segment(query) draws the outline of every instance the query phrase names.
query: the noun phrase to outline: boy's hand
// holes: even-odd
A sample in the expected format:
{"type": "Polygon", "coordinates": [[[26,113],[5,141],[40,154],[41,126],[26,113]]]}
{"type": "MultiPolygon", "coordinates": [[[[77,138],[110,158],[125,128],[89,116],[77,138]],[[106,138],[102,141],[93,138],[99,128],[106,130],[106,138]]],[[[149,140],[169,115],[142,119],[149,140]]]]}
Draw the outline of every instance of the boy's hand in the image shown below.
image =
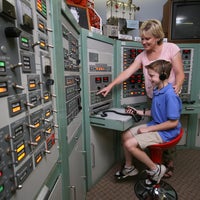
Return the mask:
{"type": "Polygon", "coordinates": [[[137,110],[134,108],[130,106],[128,106],[125,108],[125,112],[129,113],[130,114],[137,114],[137,110]]]}

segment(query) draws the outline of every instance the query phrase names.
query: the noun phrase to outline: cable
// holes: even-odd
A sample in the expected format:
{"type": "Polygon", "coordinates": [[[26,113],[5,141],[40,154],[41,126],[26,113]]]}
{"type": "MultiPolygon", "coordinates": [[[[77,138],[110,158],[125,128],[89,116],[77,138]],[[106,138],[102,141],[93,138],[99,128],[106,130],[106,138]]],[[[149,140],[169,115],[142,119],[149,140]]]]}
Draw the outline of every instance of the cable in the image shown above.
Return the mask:
{"type": "Polygon", "coordinates": [[[125,116],[131,116],[135,122],[139,122],[142,118],[140,115],[136,114],[124,113],[118,112],[114,110],[104,110],[106,111],[102,111],[101,116],[103,117],[107,117],[107,113],[110,112],[125,116]]]}

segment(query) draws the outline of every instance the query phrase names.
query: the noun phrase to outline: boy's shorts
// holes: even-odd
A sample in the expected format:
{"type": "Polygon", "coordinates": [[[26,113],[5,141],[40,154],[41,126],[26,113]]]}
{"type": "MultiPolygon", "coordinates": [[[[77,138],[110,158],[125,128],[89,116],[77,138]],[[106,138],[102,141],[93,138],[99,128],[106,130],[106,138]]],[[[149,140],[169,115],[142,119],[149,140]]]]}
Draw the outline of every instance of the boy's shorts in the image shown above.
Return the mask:
{"type": "Polygon", "coordinates": [[[141,127],[147,126],[145,125],[147,124],[144,124],[137,126],[130,129],[129,130],[133,136],[134,136],[138,143],[141,149],[145,149],[146,147],[154,144],[163,143],[162,139],[159,134],[158,132],[152,132],[137,134],[137,130],[141,127]]]}

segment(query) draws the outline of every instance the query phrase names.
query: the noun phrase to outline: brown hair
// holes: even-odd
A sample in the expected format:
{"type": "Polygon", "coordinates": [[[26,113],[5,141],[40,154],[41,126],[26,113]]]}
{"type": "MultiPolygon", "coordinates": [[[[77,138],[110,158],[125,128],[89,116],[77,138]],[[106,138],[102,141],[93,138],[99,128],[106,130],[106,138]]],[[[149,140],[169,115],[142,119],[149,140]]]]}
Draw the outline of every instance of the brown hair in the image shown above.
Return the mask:
{"type": "Polygon", "coordinates": [[[146,66],[144,67],[147,69],[151,69],[158,73],[160,74],[158,75],[163,75],[167,77],[164,79],[168,79],[169,78],[172,66],[171,62],[164,60],[157,60],[153,62],[146,66]]]}

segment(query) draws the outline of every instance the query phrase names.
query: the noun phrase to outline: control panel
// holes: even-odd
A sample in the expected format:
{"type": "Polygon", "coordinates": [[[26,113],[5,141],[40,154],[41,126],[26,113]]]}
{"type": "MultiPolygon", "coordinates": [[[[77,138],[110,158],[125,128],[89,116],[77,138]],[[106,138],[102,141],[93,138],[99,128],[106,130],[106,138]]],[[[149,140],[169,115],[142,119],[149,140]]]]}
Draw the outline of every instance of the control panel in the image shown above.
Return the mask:
{"type": "Polygon", "coordinates": [[[108,85],[112,80],[113,66],[113,47],[111,44],[105,43],[100,42],[100,41],[89,38],[88,39],[88,63],[89,85],[89,108],[90,114],[95,114],[99,112],[100,111],[110,108],[112,105],[112,90],[105,98],[101,95],[96,95],[97,92],[108,85]]]}
{"type": "Polygon", "coordinates": [[[69,143],[76,132],[76,130],[81,126],[82,122],[82,116],[81,87],[81,75],[80,56],[80,52],[79,54],[80,48],[79,39],[79,35],[66,19],[62,14],[62,44],[64,59],[63,57],[64,63],[64,71],[65,91],[66,113],[66,120],[68,129],[67,131],[68,141],[69,143]]]}
{"type": "Polygon", "coordinates": [[[32,0],[2,0],[0,4],[0,76],[0,108],[1,112],[0,121],[0,199],[33,199],[39,190],[58,158],[58,150],[56,144],[57,131],[55,102],[57,97],[54,94],[54,78],[52,62],[52,33],[50,16],[46,11],[50,9],[48,1],[32,0]],[[37,186],[32,190],[32,184],[37,186]],[[33,177],[37,172],[37,178],[33,177]],[[42,164],[45,163],[45,170],[42,164]]]}
{"type": "MultiPolygon", "coordinates": [[[[142,66],[143,67],[142,65],[141,67],[137,72],[132,75],[126,80],[122,83],[121,94],[121,104],[131,104],[135,103],[144,102],[145,100],[145,95],[146,97],[144,78],[142,66]]],[[[123,46],[121,47],[122,55],[121,70],[123,71],[128,68],[135,59],[137,55],[141,53],[143,50],[142,48],[136,47],[123,46]]]]}
{"type": "Polygon", "coordinates": [[[193,48],[181,48],[181,52],[182,56],[184,70],[185,78],[182,88],[182,90],[180,96],[183,102],[186,101],[191,101],[190,97],[191,93],[191,89],[192,75],[193,62],[194,50],[193,48]]]}

